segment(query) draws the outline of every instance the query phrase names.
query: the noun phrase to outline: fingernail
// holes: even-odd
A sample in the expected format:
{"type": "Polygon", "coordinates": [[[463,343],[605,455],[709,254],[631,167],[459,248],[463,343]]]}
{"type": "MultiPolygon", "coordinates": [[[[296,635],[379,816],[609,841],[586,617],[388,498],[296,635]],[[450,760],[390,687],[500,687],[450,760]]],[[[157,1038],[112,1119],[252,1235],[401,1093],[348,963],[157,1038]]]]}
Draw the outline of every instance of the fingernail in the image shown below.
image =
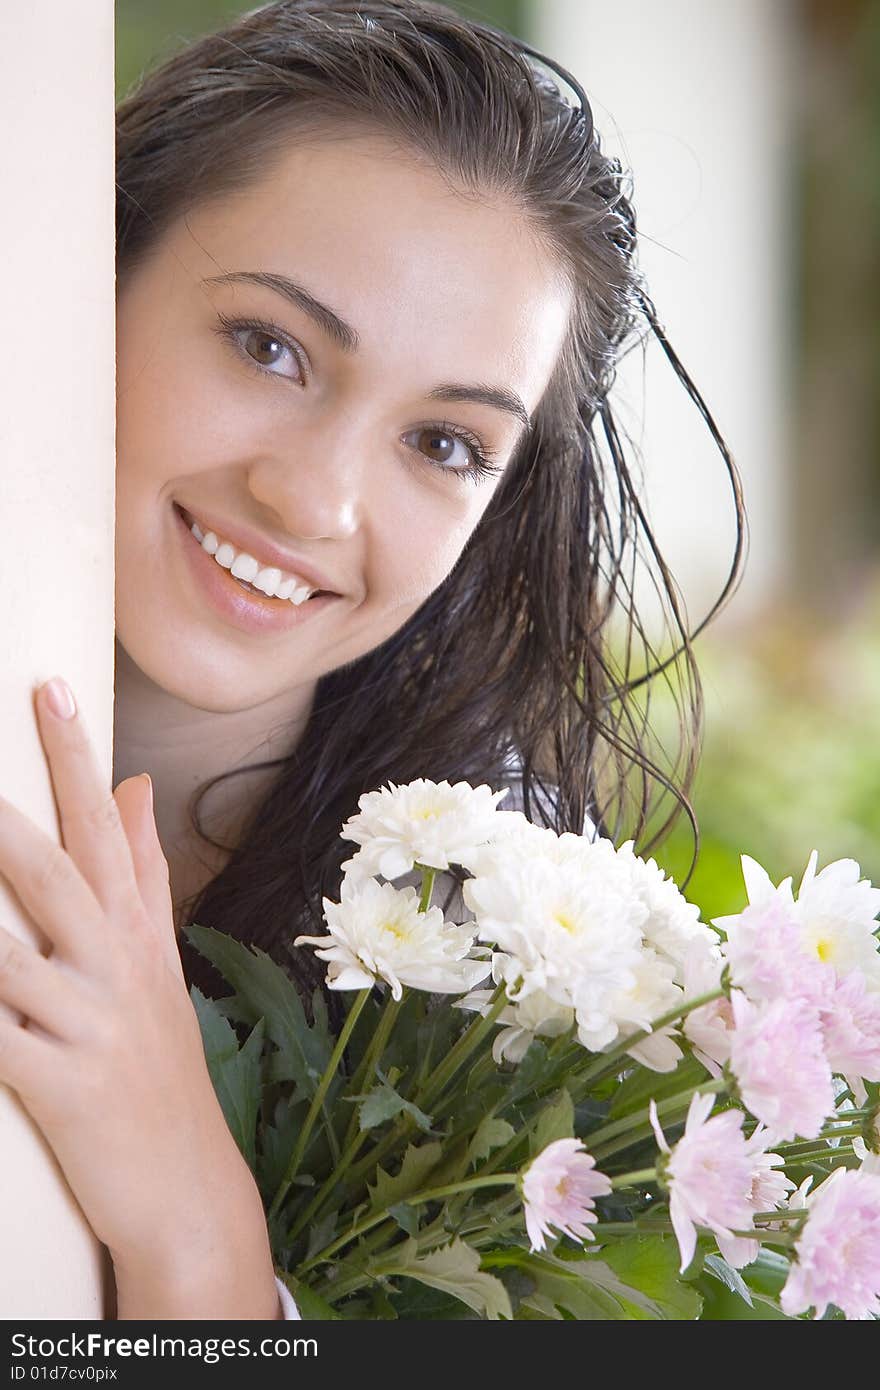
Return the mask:
{"type": "Polygon", "coordinates": [[[47,704],[53,714],[63,720],[70,720],[76,713],[76,705],[72,692],[66,682],[59,676],[49,681],[45,688],[47,704]]]}
{"type": "Polygon", "coordinates": [[[154,803],[153,800],[153,786],[151,778],[149,774],[145,773],[141,774],[141,778],[146,781],[149,797],[149,808],[152,813],[154,803]]]}

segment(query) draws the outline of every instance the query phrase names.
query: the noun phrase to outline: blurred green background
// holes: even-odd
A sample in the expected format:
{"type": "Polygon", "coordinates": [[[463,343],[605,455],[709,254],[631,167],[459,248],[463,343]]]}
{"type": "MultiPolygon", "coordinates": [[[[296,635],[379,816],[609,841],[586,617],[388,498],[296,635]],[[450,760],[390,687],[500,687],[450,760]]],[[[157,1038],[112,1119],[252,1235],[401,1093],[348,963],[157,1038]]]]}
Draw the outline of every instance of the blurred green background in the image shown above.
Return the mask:
{"type": "MultiPolygon", "coordinates": [[[[819,850],[820,865],[842,856],[857,858],[865,875],[880,882],[880,586],[877,579],[876,515],[880,480],[880,282],[876,250],[880,240],[880,3],[876,0],[794,0],[785,9],[798,71],[796,123],[789,184],[792,342],[788,473],[792,538],[782,583],[745,622],[738,619],[735,597],[720,627],[711,626],[696,647],[706,692],[706,738],[693,800],[702,832],[702,850],[687,892],[708,917],[737,909],[743,901],[739,854],[746,851],[765,865],[775,881],[792,874],[797,884],[812,848],[819,850]]],[[[143,71],[168,56],[187,39],[251,8],[229,0],[117,0],[117,92],[121,96],[143,71]]],[[[528,38],[536,29],[536,6],[567,0],[458,5],[464,14],[490,19],[528,38]]],[[[690,866],[693,841],[688,825],[682,820],[655,856],[680,882],[690,866]]],[[[700,363],[688,365],[700,384],[700,363]]],[[[672,716],[659,704],[659,723],[672,716]]]]}

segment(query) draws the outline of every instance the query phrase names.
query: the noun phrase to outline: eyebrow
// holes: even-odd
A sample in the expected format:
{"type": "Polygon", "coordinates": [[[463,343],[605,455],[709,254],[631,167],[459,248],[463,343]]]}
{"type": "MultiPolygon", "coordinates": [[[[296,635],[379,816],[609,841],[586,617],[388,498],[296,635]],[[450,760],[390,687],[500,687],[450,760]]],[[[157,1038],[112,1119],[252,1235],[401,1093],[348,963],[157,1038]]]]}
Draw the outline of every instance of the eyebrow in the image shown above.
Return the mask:
{"type": "MultiPolygon", "coordinates": [[[[330,307],[319,300],[306,289],[283,274],[266,271],[234,271],[205,278],[202,283],[209,285],[247,283],[265,287],[279,294],[308,315],[334,342],[344,352],[352,354],[358,350],[360,340],[357,331],[330,307]]],[[[515,416],[526,429],[531,429],[531,419],[520,397],[509,388],[479,384],[443,384],[429,392],[429,398],[453,402],[486,404],[515,416]]]]}

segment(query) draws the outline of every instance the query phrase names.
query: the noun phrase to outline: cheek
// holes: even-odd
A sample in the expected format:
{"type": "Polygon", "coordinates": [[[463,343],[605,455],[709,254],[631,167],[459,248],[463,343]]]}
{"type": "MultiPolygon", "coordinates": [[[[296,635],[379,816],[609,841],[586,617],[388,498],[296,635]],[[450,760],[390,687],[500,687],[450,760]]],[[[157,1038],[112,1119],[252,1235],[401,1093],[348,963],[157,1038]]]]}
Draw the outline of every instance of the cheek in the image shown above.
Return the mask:
{"type": "MultiPolygon", "coordinates": [[[[382,607],[415,611],[446,578],[454,567],[490,500],[492,490],[487,486],[478,489],[468,482],[461,482],[455,491],[439,492],[428,486],[411,485],[404,493],[399,493],[397,506],[383,507],[374,532],[376,543],[372,548],[369,590],[382,607]]],[[[448,487],[456,486],[453,479],[448,487]]]]}

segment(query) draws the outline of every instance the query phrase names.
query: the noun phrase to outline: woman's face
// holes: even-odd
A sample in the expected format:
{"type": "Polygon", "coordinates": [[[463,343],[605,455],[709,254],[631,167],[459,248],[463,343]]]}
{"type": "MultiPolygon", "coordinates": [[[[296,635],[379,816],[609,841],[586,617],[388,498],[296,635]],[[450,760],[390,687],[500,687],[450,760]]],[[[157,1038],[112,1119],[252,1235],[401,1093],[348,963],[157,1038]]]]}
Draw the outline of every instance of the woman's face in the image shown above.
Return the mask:
{"type": "Polygon", "coordinates": [[[379,136],[295,142],[268,176],[239,195],[199,207],[173,225],[120,292],[118,305],[117,516],[117,637],[147,678],[192,706],[217,712],[249,709],[293,691],[374,648],[401,626],[448,575],[493,495],[512,453],[553,372],[566,330],[571,294],[551,254],[517,211],[457,194],[439,173],[379,136]],[[179,510],[259,565],[332,594],[298,603],[249,593],[192,536],[179,510]],[[249,278],[258,273],[290,284],[289,294],[249,278]],[[472,477],[482,451],[499,474],[472,477]]]}

